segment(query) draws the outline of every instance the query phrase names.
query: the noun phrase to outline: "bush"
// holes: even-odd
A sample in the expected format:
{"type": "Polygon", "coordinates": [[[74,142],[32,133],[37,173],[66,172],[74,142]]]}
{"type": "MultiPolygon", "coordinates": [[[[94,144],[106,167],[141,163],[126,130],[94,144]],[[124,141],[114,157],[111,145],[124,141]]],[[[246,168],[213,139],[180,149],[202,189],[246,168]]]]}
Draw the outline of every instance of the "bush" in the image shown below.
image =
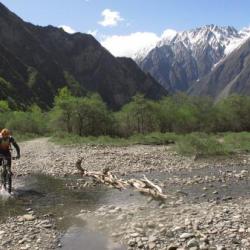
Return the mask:
{"type": "Polygon", "coordinates": [[[187,155],[197,155],[201,156],[218,155],[225,155],[231,152],[231,150],[223,144],[218,141],[215,137],[207,135],[208,134],[202,133],[190,133],[192,134],[185,135],[180,138],[177,143],[177,151],[182,154],[187,155]]]}
{"type": "Polygon", "coordinates": [[[5,127],[9,128],[10,130],[15,131],[20,134],[24,134],[27,133],[41,135],[45,134],[47,132],[45,115],[41,112],[38,110],[34,110],[32,111],[27,111],[25,112],[21,111],[17,111],[11,112],[11,113],[8,118],[9,118],[6,122],[5,127]]]}
{"type": "Polygon", "coordinates": [[[237,151],[242,151],[249,152],[250,150],[250,133],[248,132],[242,132],[238,133],[225,133],[223,139],[226,145],[232,149],[230,150],[237,151]]]}
{"type": "Polygon", "coordinates": [[[134,144],[138,144],[161,145],[165,145],[169,144],[174,143],[178,140],[178,136],[174,133],[168,133],[152,132],[154,133],[146,134],[147,135],[140,134],[136,134],[130,137],[129,140],[134,144]]]}

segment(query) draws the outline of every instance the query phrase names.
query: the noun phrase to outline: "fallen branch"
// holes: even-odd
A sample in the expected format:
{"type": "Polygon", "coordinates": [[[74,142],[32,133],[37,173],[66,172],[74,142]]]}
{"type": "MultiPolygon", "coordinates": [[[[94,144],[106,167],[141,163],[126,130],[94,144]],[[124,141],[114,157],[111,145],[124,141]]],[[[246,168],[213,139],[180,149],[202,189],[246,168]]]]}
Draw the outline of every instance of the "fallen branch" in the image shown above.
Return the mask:
{"type": "Polygon", "coordinates": [[[76,162],[76,168],[80,171],[81,175],[87,177],[91,177],[97,182],[104,184],[109,185],[120,190],[123,189],[125,189],[127,184],[125,181],[121,180],[120,180],[113,174],[108,170],[110,169],[105,169],[101,172],[91,171],[87,171],[87,170],[82,168],[81,165],[81,163],[83,159],[81,159],[76,162]]]}
{"type": "Polygon", "coordinates": [[[167,198],[167,195],[163,194],[163,193],[162,189],[151,181],[144,175],[143,174],[143,179],[137,180],[139,179],[131,179],[127,180],[119,179],[108,169],[110,168],[104,168],[102,172],[92,171],[86,171],[88,170],[82,168],[81,165],[83,159],[79,159],[76,163],[76,168],[81,172],[79,173],[83,176],[90,177],[97,182],[113,187],[120,190],[125,189],[129,185],[133,187],[141,193],[146,194],[151,196],[155,199],[159,199],[163,200],[167,198]]]}
{"type": "Polygon", "coordinates": [[[143,175],[144,179],[148,186],[152,187],[152,188],[157,190],[159,193],[163,193],[162,189],[158,186],[149,180],[147,178],[145,175],[143,175]]]}

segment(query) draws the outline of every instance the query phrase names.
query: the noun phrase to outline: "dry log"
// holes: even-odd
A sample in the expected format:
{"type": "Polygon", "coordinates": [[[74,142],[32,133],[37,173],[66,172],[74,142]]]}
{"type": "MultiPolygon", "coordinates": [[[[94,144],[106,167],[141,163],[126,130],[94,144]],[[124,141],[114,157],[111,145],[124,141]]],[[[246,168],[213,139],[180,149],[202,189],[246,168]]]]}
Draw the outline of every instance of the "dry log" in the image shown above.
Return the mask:
{"type": "Polygon", "coordinates": [[[158,186],[149,180],[147,178],[145,175],[143,175],[144,179],[148,186],[152,187],[152,188],[157,190],[159,193],[163,193],[162,189],[158,186]]]}
{"type": "Polygon", "coordinates": [[[118,179],[114,174],[110,172],[109,168],[105,168],[102,172],[92,171],[86,171],[88,170],[82,168],[81,165],[83,159],[79,159],[76,163],[76,167],[80,172],[82,176],[90,177],[96,181],[103,184],[111,186],[120,190],[124,189],[129,185],[133,187],[141,193],[146,194],[151,196],[155,199],[159,199],[163,200],[167,198],[167,195],[163,194],[163,193],[162,189],[151,181],[144,175],[143,174],[143,179],[132,179],[128,180],[118,179]]]}
{"type": "Polygon", "coordinates": [[[142,181],[137,179],[132,179],[128,180],[128,183],[132,186],[139,189],[140,188],[146,188],[146,184],[142,181]]]}

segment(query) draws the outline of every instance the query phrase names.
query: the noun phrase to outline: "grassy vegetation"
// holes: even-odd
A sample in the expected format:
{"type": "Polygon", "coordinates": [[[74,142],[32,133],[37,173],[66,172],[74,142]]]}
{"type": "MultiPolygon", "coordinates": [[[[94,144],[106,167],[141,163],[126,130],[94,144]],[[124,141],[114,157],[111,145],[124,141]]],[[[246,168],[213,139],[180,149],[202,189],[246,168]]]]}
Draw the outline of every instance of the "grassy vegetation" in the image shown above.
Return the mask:
{"type": "Polygon", "coordinates": [[[150,145],[165,145],[167,144],[176,142],[178,137],[176,134],[172,133],[168,133],[164,134],[156,132],[155,133],[151,133],[146,135],[141,134],[137,134],[127,138],[114,137],[108,136],[100,136],[96,137],[92,136],[82,137],[79,136],[74,134],[62,133],[57,133],[52,136],[51,139],[53,142],[64,145],[78,144],[101,145],[107,145],[122,146],[139,144],[150,145]]]}
{"type": "MultiPolygon", "coordinates": [[[[238,153],[250,152],[250,133],[246,132],[234,133],[210,134],[202,133],[192,133],[184,135],[183,134],[167,133],[159,133],[157,132],[144,135],[142,134],[136,134],[127,138],[123,138],[107,136],[89,136],[83,137],[73,134],[59,132],[52,135],[51,134],[47,134],[52,142],[61,145],[79,145],[83,144],[90,145],[123,146],[136,145],[140,144],[143,145],[171,145],[172,150],[182,155],[196,155],[201,157],[205,157],[222,155],[226,156],[238,153]]],[[[18,142],[24,141],[41,137],[41,135],[33,133],[15,133],[13,135],[18,142]]]]}
{"type": "Polygon", "coordinates": [[[114,145],[119,146],[128,145],[130,144],[128,140],[121,138],[113,138],[109,136],[100,136],[96,137],[94,136],[90,136],[82,137],[75,134],[63,133],[60,132],[53,135],[50,140],[58,144],[65,145],[85,144],[92,145],[114,145]]]}
{"type": "Polygon", "coordinates": [[[241,152],[250,152],[250,133],[244,132],[240,133],[212,134],[209,135],[204,133],[192,133],[184,135],[172,133],[152,133],[145,135],[141,134],[137,134],[127,138],[115,138],[108,136],[103,136],[95,137],[91,136],[85,137],[81,137],[73,134],[59,133],[53,136],[51,139],[55,143],[67,145],[72,144],[105,145],[121,146],[141,144],[148,145],[163,145],[174,144],[172,149],[182,155],[197,155],[207,157],[207,156],[224,155],[228,155],[241,152]]]}
{"type": "Polygon", "coordinates": [[[176,149],[180,154],[187,155],[209,156],[218,155],[226,155],[234,153],[233,148],[231,148],[227,143],[223,142],[223,143],[214,135],[210,135],[203,133],[192,133],[182,136],[177,142],[176,149]]]}
{"type": "MultiPolygon", "coordinates": [[[[166,97],[158,101],[149,100],[139,94],[133,97],[130,102],[117,111],[110,110],[98,94],[90,93],[81,97],[74,95],[73,91],[65,87],[61,89],[55,98],[54,107],[48,111],[41,110],[37,105],[32,105],[25,110],[12,110],[7,100],[0,100],[0,128],[6,127],[18,134],[17,141],[44,136],[49,133],[53,135],[52,140],[57,143],[64,144],[116,145],[117,146],[137,144],[159,145],[176,144],[171,148],[181,154],[188,155],[210,156],[217,155],[228,155],[233,153],[250,151],[250,133],[240,131],[250,131],[250,97],[233,95],[215,104],[209,99],[188,96],[181,94],[166,97]]],[[[80,94],[78,83],[65,71],[65,78],[70,86],[80,94]]],[[[30,69],[31,83],[37,75],[30,69]]]]}
{"type": "Polygon", "coordinates": [[[229,148],[235,152],[250,152],[250,133],[248,132],[240,132],[238,133],[225,133],[222,138],[223,138],[223,143],[229,147],[229,148]]]}
{"type": "Polygon", "coordinates": [[[14,133],[13,136],[17,142],[20,142],[29,140],[41,137],[41,135],[30,133],[21,134],[19,133],[14,133]]]}

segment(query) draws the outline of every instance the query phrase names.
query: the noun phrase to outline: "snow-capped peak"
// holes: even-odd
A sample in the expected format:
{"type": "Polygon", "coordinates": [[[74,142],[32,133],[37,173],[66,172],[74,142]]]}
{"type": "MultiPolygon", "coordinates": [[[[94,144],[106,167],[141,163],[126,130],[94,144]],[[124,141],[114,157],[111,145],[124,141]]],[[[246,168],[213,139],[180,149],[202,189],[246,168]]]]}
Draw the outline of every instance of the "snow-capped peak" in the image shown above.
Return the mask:
{"type": "Polygon", "coordinates": [[[156,44],[156,42],[154,43],[152,43],[145,47],[137,51],[132,57],[135,61],[140,62],[142,61],[153,48],[155,48],[156,44]]]}
{"type": "Polygon", "coordinates": [[[238,37],[235,37],[233,40],[232,38],[226,47],[225,50],[225,55],[227,55],[231,53],[233,51],[238,48],[249,38],[250,38],[250,27],[246,27],[248,28],[244,28],[238,32],[238,37]]]}
{"type": "Polygon", "coordinates": [[[212,24],[211,25],[207,25],[198,28],[180,32],[170,29],[165,30],[162,35],[156,43],[152,44],[146,48],[144,48],[137,52],[133,57],[137,62],[142,61],[153,48],[157,47],[161,47],[166,45],[173,46],[181,43],[183,45],[188,49],[194,51],[198,48],[203,48],[209,45],[213,49],[217,50],[222,48],[224,56],[226,56],[232,52],[235,49],[243,44],[250,36],[250,27],[241,29],[240,31],[231,26],[219,26],[212,24]]]}
{"type": "Polygon", "coordinates": [[[166,41],[170,41],[174,39],[174,37],[178,34],[176,30],[170,29],[166,29],[159,38],[159,39],[151,43],[145,47],[137,51],[132,57],[133,58],[138,62],[139,62],[144,59],[147,54],[154,48],[155,48],[158,42],[162,40],[166,41]]]}
{"type": "Polygon", "coordinates": [[[209,44],[212,47],[216,47],[216,48],[220,45],[225,47],[229,44],[231,39],[237,38],[241,37],[240,36],[238,32],[235,28],[229,26],[227,27],[222,27],[214,25],[207,25],[202,27],[186,31],[180,32],[174,37],[171,41],[163,39],[156,45],[159,47],[165,45],[169,45],[175,43],[182,42],[186,47],[191,49],[194,47],[205,45],[209,44]]]}
{"type": "Polygon", "coordinates": [[[161,39],[164,40],[173,40],[178,33],[176,30],[170,29],[166,29],[162,34],[161,39]]]}

